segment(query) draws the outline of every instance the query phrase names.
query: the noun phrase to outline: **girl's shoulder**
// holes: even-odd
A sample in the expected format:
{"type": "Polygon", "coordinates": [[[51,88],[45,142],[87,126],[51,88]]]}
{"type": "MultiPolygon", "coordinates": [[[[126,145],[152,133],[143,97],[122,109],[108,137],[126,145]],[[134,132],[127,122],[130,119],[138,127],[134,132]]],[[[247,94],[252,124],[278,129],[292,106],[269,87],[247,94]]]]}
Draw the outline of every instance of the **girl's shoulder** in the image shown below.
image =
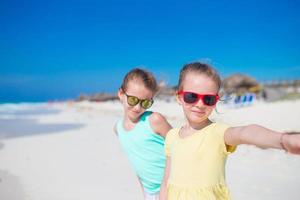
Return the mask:
{"type": "Polygon", "coordinates": [[[153,112],[151,111],[145,111],[140,117],[138,123],[144,121],[148,120],[153,114],[153,112]]]}
{"type": "Polygon", "coordinates": [[[162,136],[163,137],[165,137],[168,131],[170,130],[171,126],[168,122],[166,118],[160,113],[156,112],[154,112],[150,115],[149,119],[149,123],[152,128],[154,132],[162,136]]]}
{"type": "Polygon", "coordinates": [[[213,125],[212,127],[214,132],[219,134],[223,135],[226,130],[231,127],[229,124],[222,122],[215,122],[211,125],[213,125]]]}
{"type": "Polygon", "coordinates": [[[160,113],[156,112],[152,112],[148,111],[151,112],[147,115],[149,115],[149,119],[151,123],[159,123],[167,119],[160,113]]]}
{"type": "Polygon", "coordinates": [[[222,122],[214,122],[212,123],[206,127],[201,130],[202,133],[209,135],[209,137],[219,138],[223,140],[225,131],[231,126],[227,124],[222,122]]]}
{"type": "Polygon", "coordinates": [[[157,112],[149,111],[147,111],[143,113],[140,118],[139,122],[141,121],[145,121],[149,120],[151,124],[156,124],[160,123],[164,121],[166,121],[166,119],[161,113],[157,112]]]}

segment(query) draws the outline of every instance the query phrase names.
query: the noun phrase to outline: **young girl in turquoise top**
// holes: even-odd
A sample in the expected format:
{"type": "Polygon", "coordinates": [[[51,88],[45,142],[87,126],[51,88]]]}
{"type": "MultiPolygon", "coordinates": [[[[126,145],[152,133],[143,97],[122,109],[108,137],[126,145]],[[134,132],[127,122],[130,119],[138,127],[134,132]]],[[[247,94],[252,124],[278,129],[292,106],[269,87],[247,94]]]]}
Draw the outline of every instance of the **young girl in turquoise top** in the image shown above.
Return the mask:
{"type": "Polygon", "coordinates": [[[157,83],[153,75],[149,72],[142,69],[136,68],[127,73],[118,92],[118,96],[122,104],[124,111],[123,118],[117,122],[114,129],[118,136],[119,140],[133,167],[137,175],[142,187],[145,199],[150,200],[158,199],[160,187],[163,177],[165,167],[164,140],[166,133],[172,128],[167,121],[161,114],[154,112],[146,111],[153,103],[153,98],[158,89],[157,83]]]}
{"type": "Polygon", "coordinates": [[[255,145],[261,148],[272,148],[283,149],[291,153],[300,154],[300,134],[290,134],[277,132],[258,125],[252,125],[236,127],[230,127],[226,124],[222,123],[215,123],[209,120],[209,116],[215,107],[219,98],[218,94],[221,85],[221,81],[219,76],[215,69],[206,64],[197,62],[185,65],[181,71],[178,85],[177,100],[182,107],[187,123],[181,127],[170,130],[166,137],[165,146],[165,152],[167,157],[165,175],[160,194],[160,200],[227,200],[231,198],[225,180],[225,164],[227,155],[233,152],[238,144],[250,144],[255,145]]]}

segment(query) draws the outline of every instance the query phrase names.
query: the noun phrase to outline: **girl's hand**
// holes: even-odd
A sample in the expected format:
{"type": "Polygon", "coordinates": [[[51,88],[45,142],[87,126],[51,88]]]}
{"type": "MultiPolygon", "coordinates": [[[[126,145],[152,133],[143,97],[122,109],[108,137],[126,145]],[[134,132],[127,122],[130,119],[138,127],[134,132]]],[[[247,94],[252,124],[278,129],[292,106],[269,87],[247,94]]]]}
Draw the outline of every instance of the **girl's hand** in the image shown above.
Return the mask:
{"type": "Polygon", "coordinates": [[[285,133],[282,137],[282,147],[288,152],[294,154],[300,154],[300,132],[287,132],[289,133],[285,133]]]}

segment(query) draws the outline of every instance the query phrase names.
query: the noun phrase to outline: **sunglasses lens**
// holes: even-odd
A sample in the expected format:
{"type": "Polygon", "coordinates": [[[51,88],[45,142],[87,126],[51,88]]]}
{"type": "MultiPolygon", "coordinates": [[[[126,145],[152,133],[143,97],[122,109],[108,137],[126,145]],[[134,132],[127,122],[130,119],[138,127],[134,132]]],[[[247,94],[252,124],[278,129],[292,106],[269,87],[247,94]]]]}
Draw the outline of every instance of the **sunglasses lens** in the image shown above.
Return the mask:
{"type": "Polygon", "coordinates": [[[139,103],[139,99],[137,97],[131,96],[127,96],[127,101],[128,105],[133,106],[137,105],[139,103]]]}
{"type": "Polygon", "coordinates": [[[203,103],[208,106],[212,106],[216,104],[217,100],[217,97],[214,95],[204,95],[203,98],[203,103]]]}
{"type": "Polygon", "coordinates": [[[198,95],[194,93],[190,92],[186,92],[186,94],[185,92],[183,98],[184,102],[189,103],[193,103],[197,102],[198,98],[198,95]]]}
{"type": "Polygon", "coordinates": [[[148,100],[146,99],[141,101],[141,106],[145,109],[147,109],[151,107],[153,103],[153,100],[148,100]]]}

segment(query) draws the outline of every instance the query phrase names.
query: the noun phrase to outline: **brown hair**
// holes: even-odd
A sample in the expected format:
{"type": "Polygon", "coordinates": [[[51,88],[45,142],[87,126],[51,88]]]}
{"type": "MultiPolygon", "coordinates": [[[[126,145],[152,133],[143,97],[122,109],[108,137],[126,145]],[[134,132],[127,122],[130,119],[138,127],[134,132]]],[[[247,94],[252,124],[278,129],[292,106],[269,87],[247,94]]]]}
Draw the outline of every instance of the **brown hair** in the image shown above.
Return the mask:
{"type": "Polygon", "coordinates": [[[206,75],[207,76],[213,80],[217,86],[219,91],[221,84],[221,79],[217,71],[211,66],[207,64],[199,62],[192,62],[194,63],[189,63],[183,66],[183,67],[180,72],[179,80],[178,85],[178,90],[181,90],[183,86],[182,85],[184,79],[187,73],[192,72],[206,75]]]}
{"type": "Polygon", "coordinates": [[[137,68],[135,68],[128,72],[125,76],[122,83],[121,88],[124,91],[126,91],[129,81],[133,80],[137,80],[142,81],[142,82],[146,88],[155,93],[157,92],[158,88],[156,80],[152,73],[149,72],[143,69],[137,68]]]}

